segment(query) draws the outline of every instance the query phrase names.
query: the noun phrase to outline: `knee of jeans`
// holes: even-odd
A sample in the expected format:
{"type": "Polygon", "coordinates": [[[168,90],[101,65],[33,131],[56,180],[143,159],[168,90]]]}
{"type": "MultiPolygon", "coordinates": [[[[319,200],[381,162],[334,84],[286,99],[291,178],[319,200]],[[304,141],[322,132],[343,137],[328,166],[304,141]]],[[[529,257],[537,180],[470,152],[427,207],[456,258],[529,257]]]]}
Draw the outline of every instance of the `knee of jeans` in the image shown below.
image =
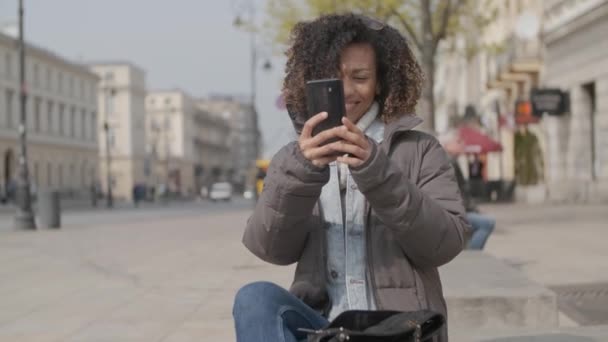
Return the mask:
{"type": "Polygon", "coordinates": [[[233,315],[238,313],[255,311],[255,308],[259,308],[265,304],[269,304],[271,301],[271,296],[279,287],[278,285],[268,282],[261,281],[251,283],[244,286],[239,290],[235,296],[233,308],[233,315]]]}

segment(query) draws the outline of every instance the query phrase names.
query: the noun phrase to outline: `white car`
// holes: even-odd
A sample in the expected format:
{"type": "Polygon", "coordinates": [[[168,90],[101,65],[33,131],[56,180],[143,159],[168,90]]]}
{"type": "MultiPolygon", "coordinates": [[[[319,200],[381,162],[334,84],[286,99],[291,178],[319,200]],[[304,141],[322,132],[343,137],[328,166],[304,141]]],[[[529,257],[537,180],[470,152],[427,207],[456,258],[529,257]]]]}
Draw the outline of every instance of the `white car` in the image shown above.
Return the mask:
{"type": "Polygon", "coordinates": [[[231,201],[233,189],[231,184],[227,182],[219,182],[211,184],[210,190],[208,196],[210,200],[215,201],[223,200],[226,201],[231,201]]]}

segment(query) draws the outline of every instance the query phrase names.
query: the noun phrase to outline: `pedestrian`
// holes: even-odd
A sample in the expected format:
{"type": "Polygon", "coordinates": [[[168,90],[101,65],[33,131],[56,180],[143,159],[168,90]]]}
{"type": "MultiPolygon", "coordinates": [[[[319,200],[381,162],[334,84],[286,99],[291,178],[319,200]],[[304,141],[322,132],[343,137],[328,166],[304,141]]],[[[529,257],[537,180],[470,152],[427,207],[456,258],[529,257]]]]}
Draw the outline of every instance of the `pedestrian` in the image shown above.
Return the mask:
{"type": "MultiPolygon", "coordinates": [[[[437,268],[453,259],[464,247],[467,224],[455,177],[447,155],[433,136],[412,129],[423,121],[413,113],[421,92],[422,72],[405,39],[397,30],[378,21],[356,14],[333,14],[297,24],[292,31],[284,84],[287,108],[299,138],[283,147],[272,159],[265,180],[264,189],[246,226],[243,242],[250,251],[263,260],[278,265],[297,264],[294,280],[289,291],[269,282],[258,282],[245,285],[236,294],[233,310],[237,341],[301,341],[307,337],[298,328],[319,329],[346,309],[411,311],[427,309],[446,314],[446,307],[437,268]],[[309,117],[306,110],[305,85],[307,80],[337,77],[343,81],[346,115],[340,126],[312,136],[313,127],[326,118],[325,112],[309,117]],[[322,144],[333,137],[340,140],[327,144],[322,144]]],[[[447,328],[443,327],[436,341],[447,342],[447,328]]]]}
{"type": "Polygon", "coordinates": [[[140,197],[140,187],[137,183],[133,185],[132,192],[132,196],[135,208],[137,208],[139,207],[140,197]]]}
{"type": "Polygon", "coordinates": [[[481,214],[470,192],[457,159],[462,150],[461,145],[458,141],[454,141],[453,138],[446,135],[443,145],[450,156],[450,160],[455,172],[456,178],[463,201],[466,213],[466,217],[470,224],[471,232],[467,248],[473,250],[483,250],[488,239],[494,230],[496,221],[493,218],[486,215],[481,214]]]}

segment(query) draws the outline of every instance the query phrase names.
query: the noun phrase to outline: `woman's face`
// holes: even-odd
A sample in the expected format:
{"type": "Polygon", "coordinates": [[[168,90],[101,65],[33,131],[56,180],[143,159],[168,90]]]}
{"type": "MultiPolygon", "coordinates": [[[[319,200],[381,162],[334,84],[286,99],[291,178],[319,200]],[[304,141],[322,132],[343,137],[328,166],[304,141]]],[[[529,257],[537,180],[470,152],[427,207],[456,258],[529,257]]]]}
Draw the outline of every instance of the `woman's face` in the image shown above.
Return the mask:
{"type": "Polygon", "coordinates": [[[379,89],[377,81],[375,53],[373,47],[368,43],[352,43],[342,50],[340,61],[340,77],[343,81],[346,110],[346,115],[348,119],[355,123],[365,114],[372,104],[379,89]]]}

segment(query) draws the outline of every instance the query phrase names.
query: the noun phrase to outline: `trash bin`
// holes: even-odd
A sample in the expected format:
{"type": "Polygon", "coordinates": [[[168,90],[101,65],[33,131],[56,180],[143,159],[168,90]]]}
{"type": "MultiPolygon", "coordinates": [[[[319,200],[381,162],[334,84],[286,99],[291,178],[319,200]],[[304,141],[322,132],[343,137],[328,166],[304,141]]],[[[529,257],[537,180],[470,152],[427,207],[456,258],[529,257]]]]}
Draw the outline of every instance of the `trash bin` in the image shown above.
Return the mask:
{"type": "Polygon", "coordinates": [[[40,191],[38,195],[38,206],[39,226],[47,228],[60,228],[61,222],[61,213],[59,192],[51,190],[46,190],[44,191],[40,191]]]}

